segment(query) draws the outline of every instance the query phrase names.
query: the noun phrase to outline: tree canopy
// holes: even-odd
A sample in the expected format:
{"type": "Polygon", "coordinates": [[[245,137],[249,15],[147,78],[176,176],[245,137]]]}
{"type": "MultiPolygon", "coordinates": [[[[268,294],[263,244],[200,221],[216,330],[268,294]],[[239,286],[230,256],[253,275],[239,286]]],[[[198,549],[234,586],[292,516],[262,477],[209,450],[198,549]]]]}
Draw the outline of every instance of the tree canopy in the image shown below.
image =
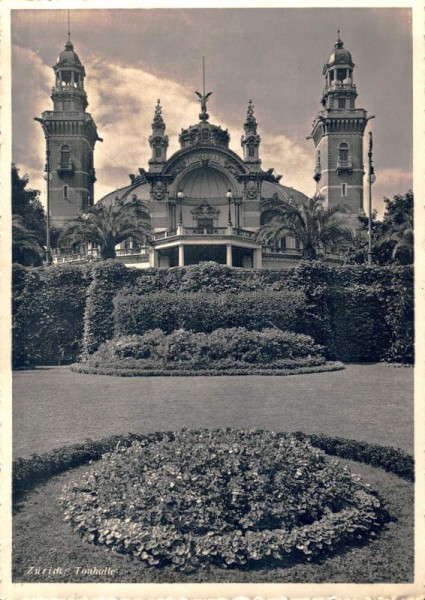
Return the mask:
{"type": "Polygon", "coordinates": [[[79,214],[77,218],[66,225],[59,239],[59,244],[71,249],[83,243],[90,243],[98,247],[102,258],[107,259],[116,257],[116,245],[130,238],[138,244],[146,243],[151,231],[148,209],[145,203],[137,198],[125,203],[117,200],[108,206],[98,203],[86,211],[79,214]]]}
{"type": "Polygon", "coordinates": [[[43,246],[45,242],[46,230],[46,215],[43,207],[39,199],[40,191],[27,188],[29,180],[27,175],[20,177],[19,170],[15,164],[12,164],[11,174],[12,184],[12,238],[13,248],[12,257],[14,262],[18,262],[25,265],[41,265],[43,257],[43,246]]]}
{"type": "MultiPolygon", "coordinates": [[[[414,259],[414,194],[410,189],[405,195],[395,195],[392,199],[384,198],[385,210],[382,221],[377,220],[375,210],[372,216],[372,258],[374,263],[382,265],[391,264],[412,264],[414,259]]],[[[360,263],[366,262],[368,246],[367,232],[368,226],[368,218],[365,214],[359,217],[360,227],[357,237],[357,241],[350,254],[350,261],[360,263]]]]}
{"type": "Polygon", "coordinates": [[[351,228],[343,222],[344,209],[339,206],[324,209],[321,197],[313,197],[297,205],[285,202],[279,208],[280,214],[261,227],[256,238],[263,243],[277,245],[281,238],[290,237],[300,244],[303,258],[313,260],[323,257],[327,249],[337,247],[341,244],[352,240],[353,232],[351,228]]]}

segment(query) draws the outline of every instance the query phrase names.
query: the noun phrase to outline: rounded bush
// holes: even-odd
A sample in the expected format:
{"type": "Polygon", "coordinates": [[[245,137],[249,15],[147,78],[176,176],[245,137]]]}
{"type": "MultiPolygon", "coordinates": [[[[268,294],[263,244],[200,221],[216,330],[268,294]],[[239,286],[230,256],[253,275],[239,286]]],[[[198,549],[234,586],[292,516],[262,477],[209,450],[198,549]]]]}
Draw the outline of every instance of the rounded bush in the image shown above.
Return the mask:
{"type": "MultiPolygon", "coordinates": [[[[96,353],[86,359],[79,372],[109,373],[126,375],[159,373],[163,374],[216,372],[249,374],[256,370],[279,373],[327,367],[326,360],[322,354],[322,347],[314,343],[313,339],[306,335],[272,329],[266,329],[262,331],[250,331],[242,327],[217,329],[210,333],[194,332],[181,329],[168,334],[159,329],[149,331],[142,335],[133,335],[119,337],[103,344],[96,353]]],[[[343,365],[335,365],[339,368],[343,365]]]]}
{"type": "Polygon", "coordinates": [[[132,556],[153,567],[170,566],[177,570],[189,571],[211,563],[227,568],[273,561],[283,564],[297,560],[318,558],[348,545],[373,538],[389,517],[376,493],[320,450],[290,434],[227,429],[187,431],[166,434],[161,439],[135,441],[132,445],[107,454],[88,472],[77,481],[65,487],[61,498],[65,512],[65,518],[86,540],[132,556]]]}

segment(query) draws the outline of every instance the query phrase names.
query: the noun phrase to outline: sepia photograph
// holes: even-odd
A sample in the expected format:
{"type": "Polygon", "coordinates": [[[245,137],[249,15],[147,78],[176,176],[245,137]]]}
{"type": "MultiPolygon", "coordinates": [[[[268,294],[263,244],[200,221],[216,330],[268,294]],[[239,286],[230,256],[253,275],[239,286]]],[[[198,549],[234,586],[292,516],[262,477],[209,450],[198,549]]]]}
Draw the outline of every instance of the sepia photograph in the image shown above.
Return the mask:
{"type": "Polygon", "coordinates": [[[419,137],[423,137],[423,54],[422,2],[400,2],[398,6],[272,4],[170,5],[38,2],[2,6],[2,68],[11,85],[3,90],[2,123],[11,124],[10,148],[2,142],[3,197],[3,331],[11,339],[3,366],[3,513],[7,518],[3,542],[2,575],[5,598],[102,597],[130,598],[294,597],[420,597],[423,592],[423,512],[418,504],[423,476],[423,452],[417,406],[421,384],[414,310],[423,278],[420,268],[424,238],[414,239],[414,217],[422,219],[419,137]]]}

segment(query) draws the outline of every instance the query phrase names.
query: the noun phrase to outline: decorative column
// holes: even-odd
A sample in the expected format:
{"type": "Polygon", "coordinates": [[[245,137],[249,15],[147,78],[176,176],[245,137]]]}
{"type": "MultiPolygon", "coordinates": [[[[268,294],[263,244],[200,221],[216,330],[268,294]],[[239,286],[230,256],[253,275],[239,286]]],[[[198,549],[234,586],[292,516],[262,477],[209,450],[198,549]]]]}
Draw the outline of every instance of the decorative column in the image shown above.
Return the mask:
{"type": "Polygon", "coordinates": [[[261,269],[262,267],[262,248],[258,248],[260,249],[255,249],[253,252],[253,268],[257,269],[261,269]]]}
{"type": "Polygon", "coordinates": [[[231,244],[227,244],[226,247],[226,264],[228,267],[232,267],[233,266],[232,261],[232,246],[231,244]]]}
{"type": "Polygon", "coordinates": [[[181,243],[178,247],[178,254],[179,252],[178,259],[178,266],[180,267],[185,266],[184,259],[184,245],[182,244],[181,243]]]}

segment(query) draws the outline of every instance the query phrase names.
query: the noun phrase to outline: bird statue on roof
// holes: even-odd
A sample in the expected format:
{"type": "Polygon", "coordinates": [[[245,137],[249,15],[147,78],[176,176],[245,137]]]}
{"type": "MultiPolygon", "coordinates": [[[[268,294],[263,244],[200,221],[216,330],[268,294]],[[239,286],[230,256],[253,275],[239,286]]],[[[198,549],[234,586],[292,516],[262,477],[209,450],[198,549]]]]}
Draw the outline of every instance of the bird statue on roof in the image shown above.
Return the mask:
{"type": "Polygon", "coordinates": [[[201,115],[200,113],[201,120],[206,120],[208,119],[207,108],[207,101],[210,96],[211,96],[212,92],[201,94],[200,92],[196,91],[195,90],[195,94],[199,97],[199,101],[201,105],[201,115]]]}

